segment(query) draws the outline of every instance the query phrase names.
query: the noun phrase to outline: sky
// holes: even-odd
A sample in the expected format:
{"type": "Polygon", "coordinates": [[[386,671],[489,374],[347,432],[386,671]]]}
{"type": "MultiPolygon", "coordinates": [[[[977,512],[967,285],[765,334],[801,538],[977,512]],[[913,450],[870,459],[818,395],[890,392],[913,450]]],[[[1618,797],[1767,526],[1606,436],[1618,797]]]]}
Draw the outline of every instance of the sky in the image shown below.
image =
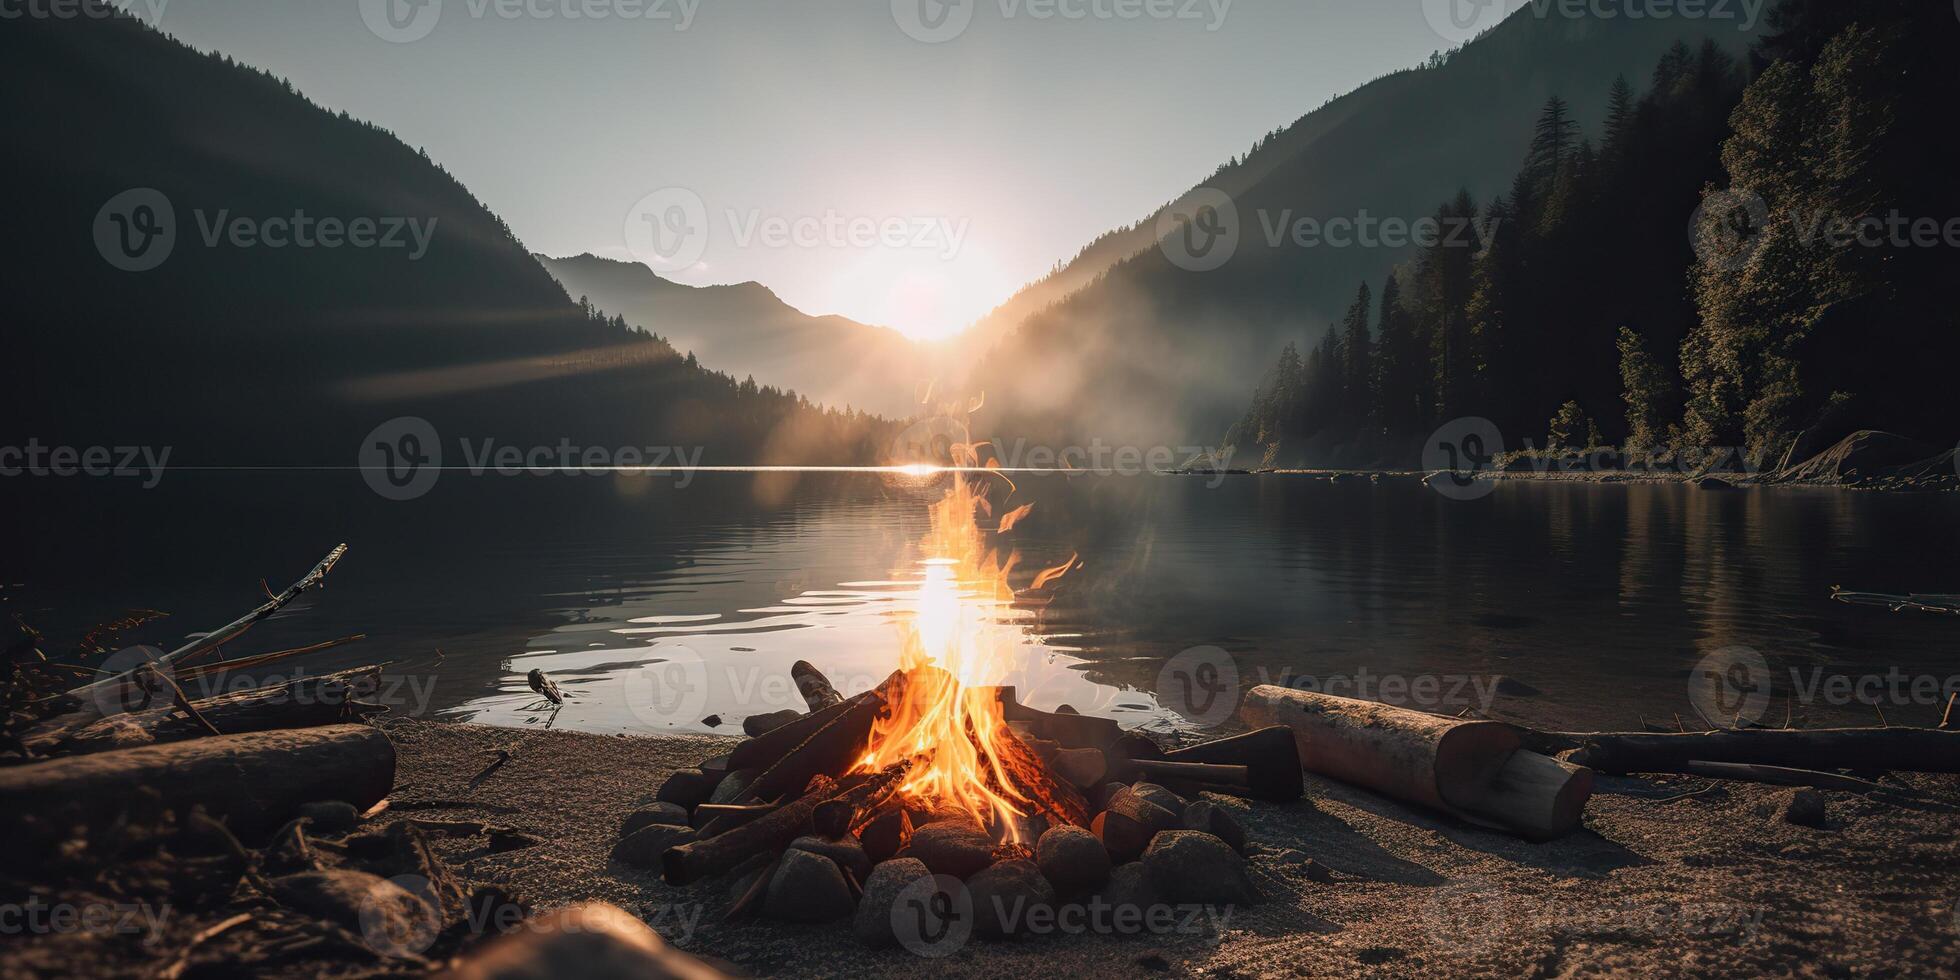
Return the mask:
{"type": "Polygon", "coordinates": [[[559,256],[588,253],[644,262],[669,279],[696,285],[760,281],[798,309],[892,326],[922,339],[954,333],[1105,231],[1137,221],[1209,176],[1218,165],[1331,98],[1464,39],[1437,25],[1433,0],[653,0],[127,0],[172,36],[286,77],[315,102],[381,124],[452,172],[534,251],[559,256]]]}

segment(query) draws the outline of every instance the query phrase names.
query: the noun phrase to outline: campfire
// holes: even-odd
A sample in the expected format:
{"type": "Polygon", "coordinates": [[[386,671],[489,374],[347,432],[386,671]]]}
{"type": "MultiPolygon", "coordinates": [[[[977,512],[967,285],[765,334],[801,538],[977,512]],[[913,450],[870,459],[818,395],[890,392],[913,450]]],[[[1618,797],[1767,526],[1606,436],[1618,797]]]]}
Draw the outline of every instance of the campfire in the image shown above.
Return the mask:
{"type": "MultiPolygon", "coordinates": [[[[1226,809],[1197,798],[1203,789],[1285,801],[1301,796],[1301,766],[1292,734],[1282,727],[1169,751],[1147,736],[1063,705],[1049,712],[1021,704],[1010,685],[1017,645],[1013,626],[998,621],[996,609],[1043,600],[1079,560],[1037,571],[1019,593],[1013,585],[1017,555],[1002,555],[988,542],[1030,515],[1032,504],[997,513],[987,489],[999,476],[948,470],[949,489],[931,508],[917,611],[903,621],[898,668],[877,687],[847,699],[814,665],[799,662],[791,670],[810,712],[752,736],[728,754],[677,773],[660,788],[657,805],[630,817],[614,856],[630,864],[659,867],[670,885],[684,886],[723,876],[736,880],[730,916],[825,922],[858,909],[856,929],[870,943],[891,941],[890,908],[894,889],[923,877],[961,878],[976,896],[1010,891],[1041,905],[1103,892],[1145,906],[1165,900],[1235,902],[1255,897],[1243,868],[1244,832],[1226,809]],[[1173,895],[1153,893],[1138,861],[1160,850],[1152,860],[1185,866],[1173,895]]],[[[981,902],[981,933],[1011,931],[1011,924],[990,923],[981,902]]]]}

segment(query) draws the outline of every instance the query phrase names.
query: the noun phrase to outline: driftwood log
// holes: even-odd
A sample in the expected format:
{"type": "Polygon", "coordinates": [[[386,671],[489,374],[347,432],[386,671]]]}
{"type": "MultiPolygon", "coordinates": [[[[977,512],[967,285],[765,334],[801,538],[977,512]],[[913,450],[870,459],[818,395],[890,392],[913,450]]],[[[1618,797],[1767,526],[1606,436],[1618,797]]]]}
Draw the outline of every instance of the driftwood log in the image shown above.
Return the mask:
{"type": "Polygon", "coordinates": [[[1762,729],[1679,734],[1639,733],[1558,734],[1545,736],[1548,747],[1572,749],[1566,757],[1570,762],[1608,773],[1686,773],[1690,762],[1726,762],[1810,769],[1869,769],[1960,774],[1960,731],[1900,727],[1844,729],[1762,729]]]}
{"type": "MultiPolygon", "coordinates": [[[[293,728],[312,728],[360,720],[384,709],[364,700],[376,696],[380,688],[380,667],[363,668],[292,680],[191,701],[195,713],[225,735],[293,728]]],[[[81,754],[203,737],[210,732],[174,703],[155,708],[100,717],[75,728],[59,719],[28,733],[21,741],[36,756],[81,754]]]]}
{"type": "Polygon", "coordinates": [[[669,849],[662,856],[663,878],[670,885],[681,886],[728,871],[757,853],[780,851],[809,827],[814,810],[835,792],[835,781],[821,775],[814,778],[803,796],[765,815],[720,834],[669,849]]]}
{"type": "Polygon", "coordinates": [[[76,826],[98,828],[114,823],[137,798],[138,789],[155,793],[162,808],[184,811],[198,804],[242,838],[258,837],[284,824],[303,803],[340,799],[364,811],[387,796],[393,785],[397,754],[385,734],[363,724],[218,736],[57,759],[0,769],[0,848],[30,852],[67,840],[76,826]]]}
{"type": "Polygon", "coordinates": [[[1401,800],[1443,810],[1471,822],[1535,840],[1552,839],[1576,829],[1593,785],[1591,770],[1523,750],[1520,731],[1498,722],[1457,720],[1387,705],[1263,684],[1247,692],[1240,711],[1246,723],[1261,727],[1282,725],[1292,730],[1304,769],[1401,800]]]}

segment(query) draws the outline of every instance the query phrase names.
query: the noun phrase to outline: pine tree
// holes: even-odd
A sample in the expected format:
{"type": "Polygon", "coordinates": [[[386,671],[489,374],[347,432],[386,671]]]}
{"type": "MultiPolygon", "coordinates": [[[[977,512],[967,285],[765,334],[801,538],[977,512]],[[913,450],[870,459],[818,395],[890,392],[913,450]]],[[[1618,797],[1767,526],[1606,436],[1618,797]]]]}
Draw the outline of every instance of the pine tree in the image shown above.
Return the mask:
{"type": "Polygon", "coordinates": [[[1342,322],[1344,365],[1342,415],[1353,420],[1368,419],[1373,406],[1372,385],[1374,370],[1374,342],[1371,336],[1369,323],[1372,304],[1371,290],[1365,282],[1359,287],[1355,300],[1342,322]]]}

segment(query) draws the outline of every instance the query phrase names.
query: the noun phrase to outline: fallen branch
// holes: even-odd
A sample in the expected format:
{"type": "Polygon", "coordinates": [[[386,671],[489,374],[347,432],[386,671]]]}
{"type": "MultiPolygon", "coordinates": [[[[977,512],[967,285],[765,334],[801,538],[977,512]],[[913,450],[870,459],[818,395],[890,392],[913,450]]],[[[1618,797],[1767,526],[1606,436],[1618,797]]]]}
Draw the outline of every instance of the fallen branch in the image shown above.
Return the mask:
{"type": "MultiPolygon", "coordinates": [[[[163,670],[208,650],[214,649],[240,636],[256,624],[273,615],[303,593],[322,584],[327,575],[347,551],[347,545],[341,544],[333,549],[305,575],[285,590],[236,620],[201,636],[159,658],[152,664],[137,668],[163,670]]],[[[70,690],[66,696],[88,703],[93,699],[111,694],[115,689],[128,683],[136,670],[131,670],[70,690]]]]}
{"type": "Polygon", "coordinates": [[[1901,788],[1839,774],[1775,766],[1699,761],[1691,761],[1686,765],[1689,773],[1709,778],[1763,783],[1775,785],[1808,787],[1861,793],[1880,792],[1912,792],[1901,788]]]}
{"type": "Polygon", "coordinates": [[[1960,731],[1892,727],[1884,728],[1719,731],[1700,733],[1549,733],[1536,740],[1541,744],[1571,749],[1566,758],[1572,763],[1615,774],[1640,772],[1685,773],[1690,762],[1742,763],[1816,770],[1839,769],[1871,769],[1960,774],[1960,731]]]}
{"type": "MultiPolygon", "coordinates": [[[[380,706],[362,703],[380,692],[380,668],[368,667],[303,678],[192,701],[189,705],[197,717],[224,735],[292,728],[313,728],[355,720],[380,711],[380,706]]],[[[176,742],[212,734],[174,705],[102,717],[79,713],[50,720],[23,735],[22,742],[35,755],[74,755],[142,745],[176,742]]]]}

